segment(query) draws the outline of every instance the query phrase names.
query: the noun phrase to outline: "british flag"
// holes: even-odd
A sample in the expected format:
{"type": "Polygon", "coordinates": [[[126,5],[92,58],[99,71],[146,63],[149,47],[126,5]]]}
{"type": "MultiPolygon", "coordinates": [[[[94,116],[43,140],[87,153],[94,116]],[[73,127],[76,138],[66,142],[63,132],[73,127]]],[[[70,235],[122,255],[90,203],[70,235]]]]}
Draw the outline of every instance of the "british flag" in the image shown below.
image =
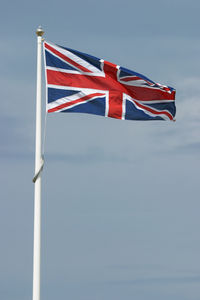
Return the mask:
{"type": "Polygon", "coordinates": [[[49,113],[54,112],[74,112],[94,114],[112,118],[132,120],[174,120],[176,111],[175,104],[175,89],[156,83],[144,76],[140,74],[104,60],[78,51],[56,45],[45,41],[44,47],[46,78],[47,94],[47,110],[49,113]]]}

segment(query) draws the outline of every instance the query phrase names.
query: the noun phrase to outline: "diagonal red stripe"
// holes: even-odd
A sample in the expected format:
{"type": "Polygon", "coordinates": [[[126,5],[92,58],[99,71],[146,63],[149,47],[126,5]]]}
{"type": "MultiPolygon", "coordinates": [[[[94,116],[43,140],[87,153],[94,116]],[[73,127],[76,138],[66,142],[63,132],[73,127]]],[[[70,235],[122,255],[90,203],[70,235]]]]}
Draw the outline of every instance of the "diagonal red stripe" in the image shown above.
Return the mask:
{"type": "Polygon", "coordinates": [[[123,79],[123,77],[119,79],[125,82],[137,80],[144,80],[139,77],[135,76],[131,76],[129,77],[124,77],[123,79]]]}
{"type": "Polygon", "coordinates": [[[75,104],[77,104],[88,100],[92,100],[92,98],[100,96],[104,96],[106,94],[98,93],[92,93],[94,94],[87,95],[83,97],[76,100],[65,103],[58,106],[54,108],[48,110],[48,113],[55,112],[61,109],[66,108],[75,104]]]}
{"type": "Polygon", "coordinates": [[[163,114],[167,116],[170,120],[173,120],[173,117],[169,112],[165,111],[158,111],[144,105],[143,105],[136,101],[133,101],[137,104],[136,105],[145,110],[154,114],[159,115],[163,114]]]}
{"type": "Polygon", "coordinates": [[[71,59],[61,53],[49,45],[50,44],[44,43],[45,47],[46,48],[64,60],[72,65],[76,67],[80,70],[84,72],[88,72],[91,73],[91,71],[77,63],[71,59]]]}

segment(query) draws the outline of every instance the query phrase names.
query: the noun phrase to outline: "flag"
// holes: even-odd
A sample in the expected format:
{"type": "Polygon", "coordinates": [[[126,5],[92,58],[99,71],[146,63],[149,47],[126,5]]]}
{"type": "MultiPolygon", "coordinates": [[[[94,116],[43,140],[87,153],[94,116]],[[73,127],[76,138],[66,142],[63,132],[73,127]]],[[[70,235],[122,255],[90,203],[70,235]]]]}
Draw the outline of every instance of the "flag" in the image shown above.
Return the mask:
{"type": "Polygon", "coordinates": [[[175,89],[152,81],[145,76],[138,73],[96,57],[74,50],[56,45],[45,40],[44,48],[47,95],[47,109],[48,113],[57,112],[70,112],[85,113],[120,119],[133,120],[174,120],[176,111],[175,104],[175,89]]]}

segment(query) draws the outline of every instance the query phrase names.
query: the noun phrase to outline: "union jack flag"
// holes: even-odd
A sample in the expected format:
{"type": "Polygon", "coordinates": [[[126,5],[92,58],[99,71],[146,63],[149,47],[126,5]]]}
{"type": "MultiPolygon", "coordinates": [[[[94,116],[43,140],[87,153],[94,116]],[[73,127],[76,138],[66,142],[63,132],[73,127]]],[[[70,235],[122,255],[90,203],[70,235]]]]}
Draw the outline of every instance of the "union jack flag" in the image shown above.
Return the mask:
{"type": "Polygon", "coordinates": [[[78,51],[56,45],[45,41],[44,47],[46,78],[47,94],[47,110],[49,113],[54,112],[74,112],[94,114],[112,118],[132,120],[174,120],[176,111],[175,104],[175,89],[156,83],[144,76],[140,74],[104,60],[78,51]]]}

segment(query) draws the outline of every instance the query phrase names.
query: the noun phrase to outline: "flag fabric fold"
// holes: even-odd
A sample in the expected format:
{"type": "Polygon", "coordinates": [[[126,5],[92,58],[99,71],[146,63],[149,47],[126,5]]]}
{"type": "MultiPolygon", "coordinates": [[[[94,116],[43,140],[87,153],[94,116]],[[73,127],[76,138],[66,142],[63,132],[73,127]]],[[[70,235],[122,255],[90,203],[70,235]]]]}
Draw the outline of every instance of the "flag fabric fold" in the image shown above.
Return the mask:
{"type": "Polygon", "coordinates": [[[54,112],[72,112],[94,114],[113,118],[131,120],[174,120],[176,111],[175,102],[175,89],[152,81],[143,75],[112,63],[78,51],[56,45],[52,43],[45,41],[44,46],[45,69],[46,75],[47,99],[47,110],[49,113],[54,112]]]}

